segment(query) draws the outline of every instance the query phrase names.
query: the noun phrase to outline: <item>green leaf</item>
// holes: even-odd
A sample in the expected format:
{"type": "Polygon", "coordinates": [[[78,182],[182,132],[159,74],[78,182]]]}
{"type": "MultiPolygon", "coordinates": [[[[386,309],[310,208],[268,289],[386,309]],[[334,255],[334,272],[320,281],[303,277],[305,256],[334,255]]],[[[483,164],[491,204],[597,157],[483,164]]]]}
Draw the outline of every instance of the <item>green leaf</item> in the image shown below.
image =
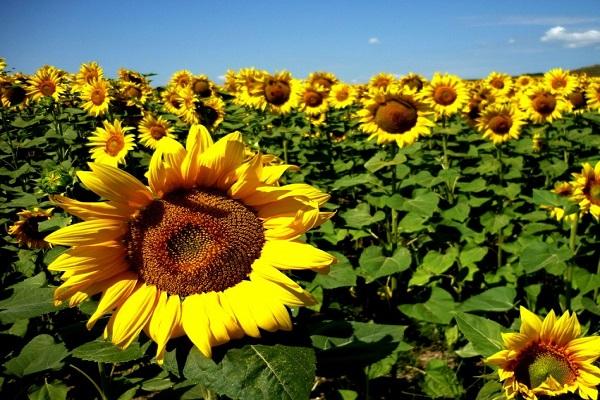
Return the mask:
{"type": "Polygon", "coordinates": [[[406,211],[411,212],[417,215],[424,217],[431,217],[438,208],[439,199],[438,195],[432,192],[426,192],[418,191],[414,198],[405,200],[402,204],[402,209],[406,211]]]}
{"type": "Polygon", "coordinates": [[[341,287],[355,286],[357,275],[351,264],[345,256],[337,252],[330,252],[330,254],[336,257],[338,262],[332,267],[329,273],[325,274],[317,274],[312,283],[319,285],[325,289],[333,289],[341,287]]]}
{"type": "Polygon", "coordinates": [[[44,273],[42,272],[19,283],[9,287],[13,292],[9,298],[0,301],[0,321],[3,323],[12,323],[22,319],[26,319],[38,316],[58,310],[53,304],[53,296],[54,288],[47,287],[44,273]]]}
{"type": "Polygon", "coordinates": [[[26,345],[23,348],[18,356],[9,360],[4,365],[6,372],[9,374],[21,377],[50,369],[55,370],[60,369],[63,365],[62,361],[69,353],[63,343],[55,343],[51,335],[42,334],[35,337],[26,345]]]}
{"type": "Polygon", "coordinates": [[[415,285],[420,286],[425,285],[432,277],[445,273],[455,262],[458,255],[458,249],[455,247],[450,247],[445,254],[443,254],[433,250],[428,252],[424,258],[422,263],[417,269],[409,281],[409,286],[415,285]]]}
{"type": "Polygon", "coordinates": [[[386,161],[387,154],[385,151],[381,151],[376,154],[363,165],[369,172],[373,173],[381,169],[389,166],[393,166],[404,163],[407,159],[405,155],[398,153],[392,160],[386,161]]]}
{"type": "Polygon", "coordinates": [[[364,277],[367,283],[370,283],[381,277],[392,275],[392,274],[406,270],[411,265],[411,257],[410,253],[407,249],[402,247],[397,249],[395,253],[390,257],[383,256],[381,247],[374,246],[370,246],[363,251],[359,259],[359,267],[357,270],[358,275],[364,277]]]}
{"type": "Polygon", "coordinates": [[[432,359],[434,360],[429,361],[425,370],[426,372],[422,388],[425,393],[432,398],[452,398],[454,399],[460,397],[464,391],[458,380],[454,371],[442,360],[432,359]]]}
{"type": "Polygon", "coordinates": [[[465,313],[457,313],[454,317],[461,332],[473,346],[473,349],[482,356],[487,357],[502,349],[501,332],[509,331],[497,323],[488,319],[474,315],[465,313]]]}
{"type": "Polygon", "coordinates": [[[91,342],[86,343],[74,349],[72,352],[73,357],[89,361],[113,363],[121,363],[136,360],[142,358],[150,343],[149,341],[146,345],[142,346],[137,342],[133,342],[127,349],[122,350],[110,342],[102,339],[98,339],[91,342]]]}
{"type": "Polygon", "coordinates": [[[566,268],[566,263],[571,257],[571,251],[567,246],[559,247],[555,244],[551,244],[541,241],[534,241],[523,248],[520,254],[519,265],[523,267],[526,273],[532,273],[542,269],[555,275],[561,275],[566,268]]]}
{"type": "Polygon", "coordinates": [[[507,397],[504,396],[502,384],[497,381],[489,381],[481,388],[477,395],[476,400],[503,400],[507,397]]]}
{"type": "Polygon", "coordinates": [[[356,207],[341,213],[342,218],[346,221],[346,225],[353,228],[361,229],[385,219],[385,215],[382,211],[378,211],[373,215],[370,214],[370,206],[366,203],[361,203],[356,207]]]}
{"type": "Polygon", "coordinates": [[[409,233],[414,232],[420,231],[427,228],[424,224],[428,217],[423,216],[416,213],[409,212],[401,219],[398,225],[398,230],[409,233]]]}
{"type": "Polygon", "coordinates": [[[59,381],[52,381],[50,384],[46,381],[43,386],[28,395],[29,400],[66,400],[69,387],[59,381]]]}
{"type": "Polygon", "coordinates": [[[477,247],[469,249],[464,249],[460,252],[459,261],[463,266],[467,266],[476,265],[476,263],[480,261],[487,255],[488,251],[488,247],[477,247]]]}
{"type": "Polygon", "coordinates": [[[235,399],[288,399],[292,400],[308,398],[315,376],[315,359],[314,350],[304,347],[277,345],[247,345],[241,348],[235,348],[228,350],[222,360],[217,363],[205,357],[194,347],[190,352],[183,371],[185,378],[200,383],[222,395],[235,399]]]}
{"type": "Polygon", "coordinates": [[[45,221],[38,223],[38,232],[47,232],[61,228],[65,227],[71,223],[71,217],[58,215],[54,215],[49,219],[45,221]]]}
{"type": "Polygon", "coordinates": [[[506,311],[512,309],[514,305],[514,300],[517,294],[515,289],[511,287],[497,287],[488,290],[480,294],[471,297],[465,301],[459,306],[458,310],[465,312],[472,311],[491,311],[495,312],[506,311]]]}
{"type": "Polygon", "coordinates": [[[410,317],[416,320],[440,324],[449,324],[453,317],[454,311],[457,305],[449,292],[435,286],[432,290],[430,298],[425,303],[409,304],[403,304],[398,307],[401,312],[410,317]]]}

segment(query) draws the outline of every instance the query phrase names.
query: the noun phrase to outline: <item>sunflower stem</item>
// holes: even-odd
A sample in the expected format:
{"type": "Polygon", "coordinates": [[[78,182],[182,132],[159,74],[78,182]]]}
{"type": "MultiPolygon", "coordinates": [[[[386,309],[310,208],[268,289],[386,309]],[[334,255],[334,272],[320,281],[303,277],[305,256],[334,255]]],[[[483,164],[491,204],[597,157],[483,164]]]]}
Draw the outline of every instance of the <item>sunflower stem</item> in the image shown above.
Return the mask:
{"type": "MultiPolygon", "coordinates": [[[[571,303],[573,291],[572,283],[574,268],[574,263],[570,262],[567,267],[566,276],[565,276],[567,288],[567,293],[566,291],[567,299],[567,309],[571,309],[571,303]]],[[[576,246],[577,232],[579,220],[579,214],[575,213],[571,226],[569,240],[569,247],[573,256],[575,255],[576,251],[576,246]]]]}
{"type": "Polygon", "coordinates": [[[441,131],[442,137],[443,155],[442,164],[442,168],[446,171],[449,167],[449,162],[448,155],[447,144],[446,123],[446,116],[442,117],[442,133],[441,131]]]}
{"type": "Polygon", "coordinates": [[[108,400],[108,398],[104,393],[102,390],[91,377],[82,370],[74,365],[70,364],[69,366],[77,371],[85,377],[94,387],[97,391],[100,396],[101,400],[108,400]]]}
{"type": "Polygon", "coordinates": [[[288,164],[288,141],[286,136],[284,134],[283,136],[283,141],[282,145],[283,149],[284,163],[287,164],[288,164]]]}
{"type": "Polygon", "coordinates": [[[504,167],[502,154],[502,150],[501,146],[497,146],[496,149],[496,153],[497,159],[499,163],[499,181],[501,186],[505,185],[504,184],[504,167]]]}

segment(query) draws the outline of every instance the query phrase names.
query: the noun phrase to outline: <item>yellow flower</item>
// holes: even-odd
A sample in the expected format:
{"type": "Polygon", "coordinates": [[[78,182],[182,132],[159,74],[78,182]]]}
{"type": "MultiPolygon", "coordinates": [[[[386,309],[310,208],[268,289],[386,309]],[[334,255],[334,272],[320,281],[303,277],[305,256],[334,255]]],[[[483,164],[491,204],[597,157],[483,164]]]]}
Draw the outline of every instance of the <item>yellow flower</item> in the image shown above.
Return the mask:
{"type": "Polygon", "coordinates": [[[579,322],[575,313],[565,312],[558,320],[553,310],[542,320],[526,308],[520,307],[521,325],[519,333],[503,333],[502,338],[505,349],[485,359],[487,363],[498,366],[499,379],[504,382],[504,388],[507,398],[511,399],[519,395],[528,400],[536,400],[540,396],[555,396],[568,393],[577,393],[581,398],[596,400],[598,392],[596,387],[600,382],[600,369],[592,364],[600,355],[600,336],[580,337],[581,331],[579,322]]]}
{"type": "Polygon", "coordinates": [[[427,82],[427,81],[422,75],[414,73],[409,73],[399,79],[399,84],[400,86],[414,91],[418,93],[423,89],[427,82]]]}
{"type": "Polygon", "coordinates": [[[64,91],[65,89],[62,82],[61,73],[58,69],[52,66],[44,66],[37,71],[29,80],[28,85],[28,90],[27,94],[31,99],[35,101],[45,97],[52,97],[54,100],[58,100],[60,96],[64,91]]]}
{"type": "Polygon", "coordinates": [[[14,77],[0,77],[0,100],[2,105],[6,108],[24,108],[29,103],[29,99],[27,95],[25,80],[14,77]]]}
{"type": "Polygon", "coordinates": [[[7,65],[6,60],[4,58],[0,57],[0,73],[3,73],[7,65]]]}
{"type": "Polygon", "coordinates": [[[81,91],[86,85],[90,85],[94,81],[98,81],[103,79],[103,69],[95,62],[91,62],[82,64],[78,72],[75,76],[75,80],[73,84],[73,90],[77,92],[81,91]]]}
{"type": "Polygon", "coordinates": [[[515,83],[518,89],[520,90],[524,90],[528,88],[531,85],[535,84],[535,79],[530,76],[526,75],[521,75],[516,79],[515,83]]]}
{"type": "Polygon", "coordinates": [[[580,210],[582,214],[589,213],[598,221],[600,220],[600,160],[594,167],[589,163],[584,163],[581,173],[572,173],[574,179],[571,183],[573,190],[572,199],[579,204],[580,210]]]}
{"type": "Polygon", "coordinates": [[[369,139],[376,138],[378,144],[395,142],[401,148],[413,143],[421,136],[429,135],[434,123],[428,118],[431,113],[427,105],[418,98],[415,92],[407,88],[401,88],[392,86],[383,91],[375,92],[372,98],[364,101],[364,106],[358,113],[360,128],[363,132],[370,134],[369,139]]]}
{"type": "Polygon", "coordinates": [[[324,113],[329,109],[328,94],[329,90],[327,90],[323,87],[317,85],[316,87],[306,84],[300,93],[300,110],[309,116],[318,115],[324,113]]]}
{"type": "Polygon", "coordinates": [[[168,86],[161,94],[162,102],[165,108],[169,113],[177,115],[180,112],[181,104],[179,93],[178,94],[179,89],[174,86],[168,86]]]}
{"type": "Polygon", "coordinates": [[[165,137],[174,138],[174,135],[171,133],[172,129],[170,123],[165,119],[160,116],[156,117],[148,112],[143,118],[138,125],[139,135],[139,139],[142,144],[152,149],[156,149],[159,142],[165,137]]]}
{"type": "Polygon", "coordinates": [[[370,79],[368,85],[370,89],[376,90],[387,89],[391,85],[395,84],[397,82],[395,77],[391,74],[382,72],[375,75],[370,79]]]}
{"type": "Polygon", "coordinates": [[[521,97],[520,105],[525,112],[530,120],[536,123],[542,123],[546,122],[550,123],[561,117],[563,113],[569,111],[570,105],[563,97],[552,93],[548,89],[543,86],[534,86],[525,92],[521,97]]]}
{"type": "Polygon", "coordinates": [[[170,80],[169,85],[172,85],[178,88],[183,88],[191,85],[192,80],[193,76],[191,72],[187,70],[181,70],[176,72],[175,72],[172,76],[170,80]]]}
{"type": "Polygon", "coordinates": [[[84,101],[83,106],[84,110],[93,116],[100,116],[105,114],[108,112],[110,101],[113,99],[109,92],[109,82],[103,79],[98,80],[94,79],[89,83],[82,86],[81,91],[81,99],[84,101]]]}
{"type": "Polygon", "coordinates": [[[485,80],[486,85],[493,91],[495,96],[507,96],[510,92],[512,88],[512,79],[509,75],[501,73],[496,72],[492,72],[485,80]]]}
{"type": "Polygon", "coordinates": [[[64,283],[55,290],[56,303],[68,300],[71,307],[97,293],[104,292],[87,326],[91,328],[104,314],[112,313],[103,335],[121,348],[129,346],[143,329],[157,343],[156,358],[161,364],[167,343],[171,338],[186,335],[205,356],[211,357],[213,347],[244,336],[260,337],[261,331],[292,330],[292,324],[286,306],[301,306],[315,304],[312,296],[279,270],[299,269],[326,272],[336,258],[300,240],[305,232],[329,219],[333,214],[319,210],[330,196],[306,184],[278,185],[279,178],[290,166],[286,165],[264,166],[260,154],[245,160],[245,146],[239,133],[229,134],[215,143],[204,126],[194,125],[190,130],[185,147],[170,138],[163,139],[152,157],[148,172],[149,188],[129,174],[116,168],[100,164],[90,164],[91,171],[78,174],[84,185],[107,201],[88,203],[57,196],[53,199],[68,212],[85,221],[61,229],[46,237],[47,242],[72,247],[48,266],[51,271],[63,271],[64,283]]]}
{"type": "Polygon", "coordinates": [[[350,85],[343,83],[338,83],[333,86],[329,94],[329,101],[332,107],[337,109],[341,109],[352,105],[356,101],[357,97],[357,93],[355,88],[350,85]]]}
{"type": "Polygon", "coordinates": [[[118,94],[120,99],[125,102],[127,106],[132,106],[143,107],[152,91],[150,87],[144,84],[140,84],[129,81],[121,81],[119,85],[119,92],[118,94]]]}
{"type": "Polygon", "coordinates": [[[518,108],[507,105],[501,105],[495,104],[485,108],[478,120],[477,128],[482,133],[483,137],[491,140],[495,144],[499,144],[519,137],[524,122],[524,117],[518,108]]]}
{"type": "Polygon", "coordinates": [[[436,119],[442,117],[447,117],[456,114],[465,105],[469,98],[468,91],[459,77],[451,74],[443,74],[435,73],[431,81],[420,93],[422,97],[433,109],[436,115],[436,119]]]}
{"type": "Polygon", "coordinates": [[[263,110],[276,114],[289,114],[292,110],[298,106],[299,94],[301,87],[300,82],[293,78],[291,74],[287,71],[282,71],[272,75],[266,73],[259,78],[260,85],[258,84],[248,91],[248,95],[257,99],[249,101],[249,105],[253,105],[257,108],[263,110]]]}
{"type": "Polygon", "coordinates": [[[93,135],[88,138],[89,142],[87,145],[92,147],[90,150],[92,157],[96,162],[114,166],[125,162],[125,156],[134,146],[134,136],[130,134],[125,135],[125,132],[132,129],[131,127],[122,127],[120,120],[115,120],[112,124],[107,121],[103,121],[103,128],[97,127],[93,135]]]}
{"type": "MultiPolygon", "coordinates": [[[[542,206],[542,208],[548,209],[550,213],[550,216],[560,222],[564,219],[568,223],[572,223],[577,216],[576,213],[565,215],[565,209],[560,207],[550,206],[542,206]]],[[[555,184],[553,192],[557,194],[562,197],[569,198],[573,195],[573,187],[571,183],[565,182],[559,182],[555,184]]]]}
{"type": "Polygon", "coordinates": [[[318,90],[328,94],[333,85],[339,82],[337,78],[333,73],[321,71],[310,73],[307,79],[307,83],[310,87],[318,90]]]}
{"type": "Polygon", "coordinates": [[[216,92],[214,83],[205,75],[193,76],[191,81],[190,86],[195,95],[197,95],[200,97],[205,98],[213,96],[216,96],[216,92]]]}
{"type": "Polygon", "coordinates": [[[587,89],[585,93],[589,108],[595,110],[600,110],[600,82],[596,81],[589,84],[587,89]]]}
{"type": "Polygon", "coordinates": [[[260,98],[250,95],[261,89],[262,83],[262,77],[268,73],[262,70],[257,70],[253,68],[246,68],[240,70],[236,77],[236,84],[237,92],[234,101],[235,104],[257,108],[260,101],[260,98]]]}
{"type": "Polygon", "coordinates": [[[549,89],[551,93],[556,94],[563,96],[568,96],[576,87],[578,82],[577,77],[570,74],[569,71],[562,70],[561,68],[556,68],[549,71],[544,74],[544,80],[545,86],[549,89]]]}
{"type": "Polygon", "coordinates": [[[8,229],[8,233],[16,239],[18,243],[29,248],[47,248],[51,246],[44,238],[45,234],[40,233],[38,229],[38,223],[46,221],[50,218],[53,209],[47,209],[45,210],[37,207],[32,210],[24,210],[18,213],[19,219],[8,229]]]}

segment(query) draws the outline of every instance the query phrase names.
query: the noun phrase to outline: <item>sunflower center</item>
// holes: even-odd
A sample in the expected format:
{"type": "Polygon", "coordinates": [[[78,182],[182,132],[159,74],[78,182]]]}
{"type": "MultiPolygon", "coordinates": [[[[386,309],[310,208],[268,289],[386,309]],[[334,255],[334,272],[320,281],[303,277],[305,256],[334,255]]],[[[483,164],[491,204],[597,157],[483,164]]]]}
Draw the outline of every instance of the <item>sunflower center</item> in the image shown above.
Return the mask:
{"type": "Polygon", "coordinates": [[[28,218],[24,221],[22,227],[23,233],[29,238],[33,240],[43,240],[46,235],[39,232],[38,225],[41,222],[43,222],[49,219],[49,217],[43,216],[36,216],[28,218]]]}
{"type": "Polygon", "coordinates": [[[574,375],[568,361],[551,352],[539,354],[531,364],[529,365],[528,370],[531,388],[535,388],[545,382],[547,378],[551,376],[562,385],[569,383],[573,379],[574,375]]]}
{"type": "Polygon", "coordinates": [[[207,80],[203,79],[195,79],[192,86],[192,89],[194,93],[201,96],[202,97],[209,97],[212,93],[209,82],[207,80]]]}
{"type": "Polygon", "coordinates": [[[344,88],[337,91],[336,96],[336,100],[340,102],[347,100],[349,96],[349,90],[346,88],[344,88]]]}
{"type": "Polygon", "coordinates": [[[523,86],[527,86],[530,82],[529,78],[521,78],[520,80],[520,84],[523,86]]]}
{"type": "Polygon", "coordinates": [[[306,91],[303,97],[304,97],[304,102],[310,107],[317,107],[321,105],[323,101],[323,96],[319,93],[315,91],[309,90],[307,91],[306,91]]]}
{"type": "Polygon", "coordinates": [[[492,131],[497,134],[503,135],[509,132],[512,125],[512,121],[510,117],[505,115],[497,115],[490,119],[489,126],[492,131]]]}
{"type": "Polygon", "coordinates": [[[595,183],[590,187],[589,192],[590,201],[594,204],[600,204],[600,183],[595,183]]]}
{"type": "Polygon", "coordinates": [[[115,158],[122,149],[123,149],[124,145],[124,141],[122,137],[117,135],[112,135],[107,139],[105,147],[106,154],[107,153],[115,158]]]}
{"type": "Polygon", "coordinates": [[[40,84],[39,88],[40,92],[45,96],[51,96],[55,93],[56,88],[55,84],[51,81],[44,81],[40,84]]]}
{"type": "Polygon", "coordinates": [[[457,96],[456,92],[453,88],[446,86],[440,86],[435,89],[433,96],[436,103],[446,106],[452,104],[456,100],[457,96]]]}
{"type": "Polygon", "coordinates": [[[533,107],[535,111],[541,114],[546,115],[551,114],[554,110],[556,106],[556,101],[555,97],[548,93],[539,93],[533,100],[533,107]]]}
{"type": "Polygon", "coordinates": [[[323,86],[326,89],[330,89],[332,85],[332,81],[329,80],[329,79],[322,77],[318,77],[320,78],[316,78],[314,81],[315,84],[323,86]]]}
{"type": "Polygon", "coordinates": [[[137,99],[141,98],[142,94],[142,91],[138,88],[134,86],[129,86],[131,87],[128,87],[125,93],[128,98],[133,98],[137,99]]]}
{"type": "Polygon", "coordinates": [[[585,107],[586,105],[586,100],[583,92],[579,91],[576,91],[569,95],[569,100],[573,106],[574,109],[581,109],[585,107]]]}
{"type": "Polygon", "coordinates": [[[196,112],[199,118],[201,124],[211,128],[216,122],[219,118],[219,114],[218,110],[210,106],[210,105],[199,102],[196,107],[196,112]]]}
{"type": "Polygon", "coordinates": [[[416,91],[420,91],[423,87],[423,82],[420,78],[416,77],[412,77],[410,78],[409,78],[404,81],[404,85],[405,85],[412,89],[416,89],[416,91]]]}
{"type": "Polygon", "coordinates": [[[402,133],[408,131],[416,125],[417,123],[418,116],[416,108],[411,104],[402,100],[390,100],[376,108],[375,121],[378,126],[385,131],[391,133],[402,133]]]}
{"type": "Polygon", "coordinates": [[[284,104],[289,98],[291,90],[289,85],[287,82],[278,80],[269,80],[265,87],[264,92],[265,97],[268,102],[277,106],[284,104]]]}
{"type": "Polygon", "coordinates": [[[97,106],[101,105],[104,101],[105,97],[104,91],[101,89],[94,89],[91,93],[90,99],[91,98],[92,103],[97,106]]]}
{"type": "Polygon", "coordinates": [[[567,83],[565,78],[561,77],[557,77],[553,79],[551,84],[553,89],[558,89],[566,87],[567,83]]]}
{"type": "Polygon", "coordinates": [[[503,89],[505,85],[504,82],[502,78],[495,78],[490,81],[490,85],[495,88],[498,89],[503,89]]]}
{"type": "Polygon", "coordinates": [[[150,128],[150,134],[154,140],[159,140],[166,135],[166,133],[165,128],[159,125],[155,125],[150,128]]]}
{"type": "Polygon", "coordinates": [[[12,86],[5,89],[4,94],[5,97],[9,102],[11,106],[17,105],[21,103],[25,100],[26,96],[26,90],[19,86],[12,86]]]}
{"type": "Polygon", "coordinates": [[[193,189],[169,193],[163,199],[155,200],[129,221],[129,230],[125,240],[127,245],[129,260],[144,281],[170,293],[184,296],[212,291],[222,291],[244,280],[250,272],[252,264],[260,255],[265,240],[263,225],[251,209],[219,192],[200,189],[193,189]]]}

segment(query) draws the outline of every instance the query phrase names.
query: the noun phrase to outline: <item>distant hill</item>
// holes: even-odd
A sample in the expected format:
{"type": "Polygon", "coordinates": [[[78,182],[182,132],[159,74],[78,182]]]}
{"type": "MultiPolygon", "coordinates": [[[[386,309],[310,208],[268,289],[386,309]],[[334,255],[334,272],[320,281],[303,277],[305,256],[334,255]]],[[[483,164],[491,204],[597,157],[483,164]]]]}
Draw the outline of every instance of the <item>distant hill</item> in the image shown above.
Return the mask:
{"type": "MultiPolygon", "coordinates": [[[[570,72],[575,73],[584,73],[588,75],[589,76],[593,76],[595,77],[600,76],[600,64],[596,64],[594,65],[582,67],[576,69],[570,70],[570,72]]],[[[537,76],[542,76],[543,74],[544,73],[535,72],[537,73],[532,73],[526,74],[524,75],[537,76]]]]}

